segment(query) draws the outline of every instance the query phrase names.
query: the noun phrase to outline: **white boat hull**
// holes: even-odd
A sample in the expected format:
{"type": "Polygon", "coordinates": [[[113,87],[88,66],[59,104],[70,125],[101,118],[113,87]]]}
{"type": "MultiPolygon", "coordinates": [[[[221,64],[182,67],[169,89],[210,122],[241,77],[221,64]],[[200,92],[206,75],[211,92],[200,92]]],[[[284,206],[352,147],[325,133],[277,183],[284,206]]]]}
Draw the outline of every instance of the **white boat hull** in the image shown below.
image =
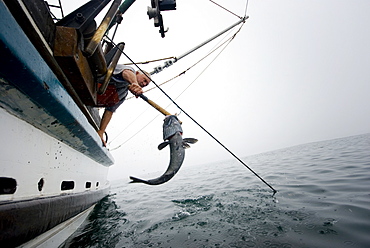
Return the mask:
{"type": "MultiPolygon", "coordinates": [[[[41,52],[43,46],[36,48],[14,18],[5,3],[0,1],[0,14],[3,18],[0,22],[0,116],[1,124],[0,133],[3,143],[0,153],[0,247],[13,247],[25,244],[31,240],[47,244],[47,238],[40,238],[42,234],[58,232],[62,230],[59,225],[65,225],[81,218],[75,217],[91,208],[103,198],[109,194],[109,184],[107,180],[108,168],[115,162],[108,150],[104,147],[95,129],[87,115],[84,106],[78,105],[60,81],[60,68],[56,66],[52,54],[41,52]]],[[[10,6],[21,3],[17,1],[8,1],[10,6]]],[[[18,9],[15,13],[22,15],[18,9]]]]}
{"type": "Polygon", "coordinates": [[[0,201],[13,200],[11,201],[34,199],[34,198],[56,196],[62,194],[83,193],[81,192],[103,189],[109,186],[109,182],[106,180],[109,167],[103,166],[95,161],[43,132],[31,125],[19,119],[0,108],[0,116],[2,127],[0,130],[0,134],[5,142],[2,147],[0,173],[1,177],[12,178],[16,181],[16,190],[14,194],[6,194],[0,195],[0,201]],[[74,182],[74,189],[61,189],[62,182],[74,182]],[[39,188],[40,181],[43,182],[43,186],[39,188]]]}

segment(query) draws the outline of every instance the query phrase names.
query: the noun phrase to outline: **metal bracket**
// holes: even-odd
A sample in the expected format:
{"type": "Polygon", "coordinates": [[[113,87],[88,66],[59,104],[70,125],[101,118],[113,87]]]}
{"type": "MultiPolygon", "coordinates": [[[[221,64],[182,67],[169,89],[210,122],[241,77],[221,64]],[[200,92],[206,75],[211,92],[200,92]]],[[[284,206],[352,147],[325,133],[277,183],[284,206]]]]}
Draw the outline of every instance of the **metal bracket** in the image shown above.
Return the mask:
{"type": "Polygon", "coordinates": [[[163,18],[161,14],[161,11],[172,10],[176,10],[176,0],[151,0],[151,7],[148,7],[148,9],[147,13],[149,17],[149,19],[154,19],[154,26],[160,28],[159,32],[161,33],[161,37],[164,38],[165,34],[168,30],[168,27],[166,30],[164,29],[163,18]]]}

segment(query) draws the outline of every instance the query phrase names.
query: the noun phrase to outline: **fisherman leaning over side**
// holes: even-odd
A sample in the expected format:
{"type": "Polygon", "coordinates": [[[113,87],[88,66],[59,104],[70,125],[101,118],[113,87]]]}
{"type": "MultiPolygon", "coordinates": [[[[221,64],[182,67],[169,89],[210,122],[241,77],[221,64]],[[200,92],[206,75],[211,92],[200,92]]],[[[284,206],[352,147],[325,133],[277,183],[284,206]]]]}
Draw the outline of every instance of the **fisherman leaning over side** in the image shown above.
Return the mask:
{"type": "Polygon", "coordinates": [[[128,90],[137,97],[143,93],[142,88],[146,86],[151,82],[150,78],[150,74],[144,71],[145,75],[140,71],[135,71],[132,67],[123,65],[122,64],[118,64],[115,69],[112,77],[109,83],[115,85],[119,99],[119,102],[112,106],[106,107],[101,120],[100,127],[98,133],[105,147],[106,143],[104,140],[103,136],[108,125],[111,119],[113,114],[117,109],[124,101],[128,93],[128,90]]]}

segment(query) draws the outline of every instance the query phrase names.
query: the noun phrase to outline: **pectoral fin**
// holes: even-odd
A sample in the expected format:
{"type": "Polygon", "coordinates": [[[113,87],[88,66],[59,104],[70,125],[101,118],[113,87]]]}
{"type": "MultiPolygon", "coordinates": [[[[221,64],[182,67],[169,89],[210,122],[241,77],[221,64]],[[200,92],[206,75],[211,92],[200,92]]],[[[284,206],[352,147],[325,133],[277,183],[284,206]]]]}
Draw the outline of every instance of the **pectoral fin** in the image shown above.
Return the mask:
{"type": "Polygon", "coordinates": [[[184,142],[183,141],[182,145],[184,149],[190,148],[190,145],[188,143],[184,142]]]}
{"type": "Polygon", "coordinates": [[[194,138],[184,138],[183,141],[187,143],[193,144],[197,142],[198,140],[194,138]]]}
{"type": "Polygon", "coordinates": [[[199,140],[192,138],[186,138],[182,140],[184,141],[183,142],[182,145],[184,149],[190,148],[189,142],[191,144],[197,143],[196,142],[199,140]]]}
{"type": "Polygon", "coordinates": [[[158,149],[161,150],[166,147],[169,143],[168,141],[164,141],[166,142],[162,142],[162,143],[158,145],[158,149]]]}

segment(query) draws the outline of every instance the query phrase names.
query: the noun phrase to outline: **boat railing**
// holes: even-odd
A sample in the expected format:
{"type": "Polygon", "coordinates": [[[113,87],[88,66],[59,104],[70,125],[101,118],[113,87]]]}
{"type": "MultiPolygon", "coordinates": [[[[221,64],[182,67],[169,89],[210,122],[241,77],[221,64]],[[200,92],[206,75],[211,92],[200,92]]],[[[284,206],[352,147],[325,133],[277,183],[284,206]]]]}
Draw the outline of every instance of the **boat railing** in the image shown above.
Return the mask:
{"type": "Polygon", "coordinates": [[[58,3],[56,4],[50,4],[49,2],[45,1],[46,6],[47,5],[49,12],[49,13],[52,17],[54,21],[59,21],[60,19],[64,17],[63,6],[62,8],[61,0],[58,0],[58,3]],[[58,9],[60,11],[61,17],[61,18],[58,18],[51,9],[58,9]]]}

